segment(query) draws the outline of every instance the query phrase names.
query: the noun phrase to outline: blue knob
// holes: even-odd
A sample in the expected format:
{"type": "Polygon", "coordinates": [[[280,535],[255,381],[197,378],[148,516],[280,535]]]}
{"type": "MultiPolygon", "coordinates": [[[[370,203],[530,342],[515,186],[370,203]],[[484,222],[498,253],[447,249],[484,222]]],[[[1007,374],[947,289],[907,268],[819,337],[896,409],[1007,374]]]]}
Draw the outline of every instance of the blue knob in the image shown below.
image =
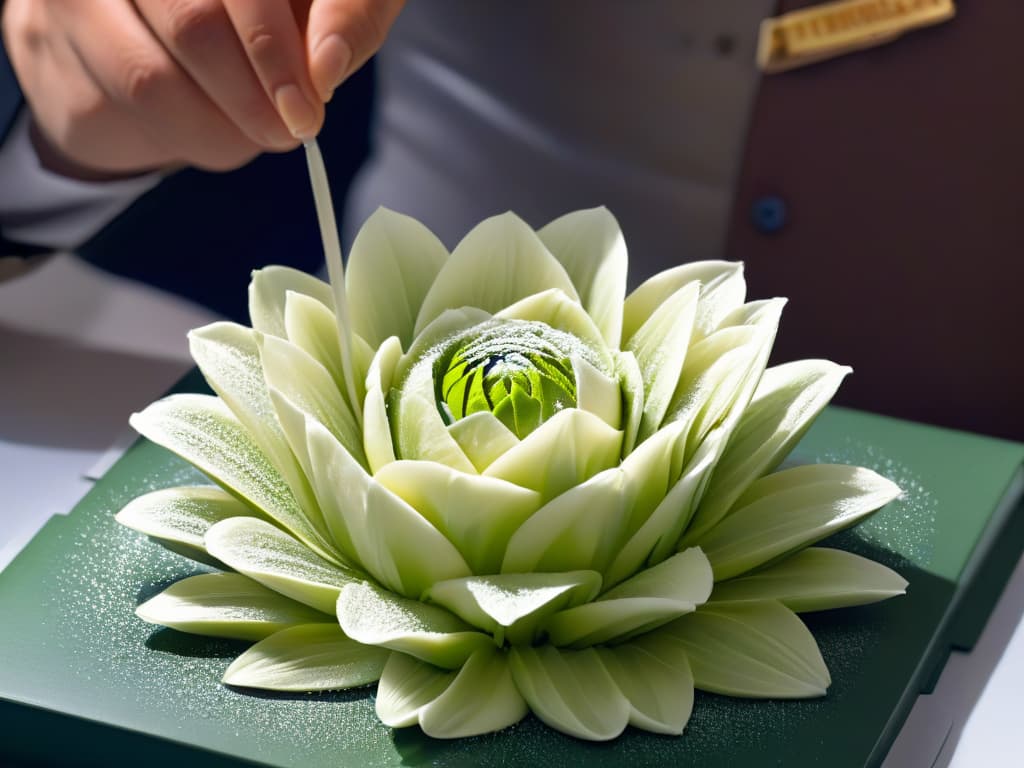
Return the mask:
{"type": "Polygon", "coordinates": [[[756,230],[764,234],[774,234],[783,228],[786,222],[787,214],[787,206],[785,200],[777,196],[763,196],[754,202],[751,213],[753,222],[756,230]]]}

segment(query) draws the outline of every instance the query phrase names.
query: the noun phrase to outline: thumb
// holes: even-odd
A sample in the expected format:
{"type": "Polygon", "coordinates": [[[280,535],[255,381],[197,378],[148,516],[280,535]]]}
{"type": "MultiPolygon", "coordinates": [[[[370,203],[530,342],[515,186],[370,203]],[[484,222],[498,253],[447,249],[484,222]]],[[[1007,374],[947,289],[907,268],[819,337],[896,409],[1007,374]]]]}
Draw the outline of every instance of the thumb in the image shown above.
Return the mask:
{"type": "Polygon", "coordinates": [[[360,67],[379,49],[404,4],[404,0],[314,0],[310,8],[306,36],[310,75],[314,86],[322,99],[328,101],[335,88],[360,67]]]}

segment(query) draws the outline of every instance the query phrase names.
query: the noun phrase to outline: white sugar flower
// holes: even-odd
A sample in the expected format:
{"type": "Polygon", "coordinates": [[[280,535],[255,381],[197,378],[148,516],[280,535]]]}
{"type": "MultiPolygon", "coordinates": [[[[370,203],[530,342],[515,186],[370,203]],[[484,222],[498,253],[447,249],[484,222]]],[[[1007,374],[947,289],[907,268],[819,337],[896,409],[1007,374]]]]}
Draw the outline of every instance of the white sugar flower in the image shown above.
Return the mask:
{"type": "Polygon", "coordinates": [[[795,613],[866,603],[901,593],[906,583],[891,570],[851,553],[808,546],[860,520],[898,495],[896,485],[866,469],[828,464],[776,469],[835,391],[848,369],[817,359],[765,368],[784,301],[746,302],[741,265],[723,262],[690,263],[656,275],[626,297],[626,248],[617,223],[605,208],[567,214],[536,232],[511,213],[488,219],[473,229],[450,255],[424,225],[384,209],[368,219],[354,243],[343,283],[328,284],[284,267],[255,272],[250,289],[251,328],[219,322],[191,333],[191,351],[216,396],[184,394],[158,401],[131,420],[139,432],[193,463],[219,486],[166,489],[136,499],[118,515],[120,521],[225,571],[186,578],[138,608],[141,618],[189,632],[258,641],[229,666],[224,679],[230,685],[292,691],[342,689],[379,681],[375,707],[382,722],[397,727],[415,724],[436,737],[460,737],[502,729],[532,712],[554,728],[584,739],[613,739],[628,725],[679,735],[691,714],[694,687],[735,696],[792,698],[824,695],[830,678],[811,634],[795,613]]]}

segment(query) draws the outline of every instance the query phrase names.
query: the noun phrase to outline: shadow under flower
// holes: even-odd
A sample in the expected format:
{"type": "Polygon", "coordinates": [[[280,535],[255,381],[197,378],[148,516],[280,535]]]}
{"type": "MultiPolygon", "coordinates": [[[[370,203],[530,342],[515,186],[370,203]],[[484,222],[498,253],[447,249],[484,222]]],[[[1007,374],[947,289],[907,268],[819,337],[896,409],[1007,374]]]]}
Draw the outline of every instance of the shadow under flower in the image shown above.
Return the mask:
{"type": "Polygon", "coordinates": [[[370,698],[375,692],[375,685],[352,689],[334,691],[300,692],[273,691],[235,686],[224,684],[224,687],[233,692],[259,699],[274,701],[296,701],[334,704],[339,703],[353,703],[363,701],[370,698]]]}
{"type": "Polygon", "coordinates": [[[209,637],[190,634],[169,628],[162,627],[154,630],[145,641],[146,648],[152,651],[186,657],[207,659],[213,658],[234,659],[252,644],[245,641],[209,637]]]}

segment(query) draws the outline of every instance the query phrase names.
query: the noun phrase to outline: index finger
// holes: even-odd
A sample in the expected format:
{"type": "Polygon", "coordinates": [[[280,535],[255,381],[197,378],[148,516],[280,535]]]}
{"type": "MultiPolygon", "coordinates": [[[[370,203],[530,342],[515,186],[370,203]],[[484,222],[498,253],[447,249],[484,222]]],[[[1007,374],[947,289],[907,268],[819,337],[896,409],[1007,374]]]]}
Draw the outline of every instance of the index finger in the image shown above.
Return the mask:
{"type": "Polygon", "coordinates": [[[224,0],[224,6],[253,68],[262,86],[291,132],[298,139],[306,140],[316,135],[323,121],[323,106],[314,89],[308,73],[304,41],[290,3],[286,0],[265,0],[261,3],[250,0],[224,0]]]}
{"type": "Polygon", "coordinates": [[[318,93],[325,102],[337,86],[363,64],[379,49],[403,6],[405,0],[314,0],[310,8],[306,40],[309,58],[309,70],[318,93]]]}

